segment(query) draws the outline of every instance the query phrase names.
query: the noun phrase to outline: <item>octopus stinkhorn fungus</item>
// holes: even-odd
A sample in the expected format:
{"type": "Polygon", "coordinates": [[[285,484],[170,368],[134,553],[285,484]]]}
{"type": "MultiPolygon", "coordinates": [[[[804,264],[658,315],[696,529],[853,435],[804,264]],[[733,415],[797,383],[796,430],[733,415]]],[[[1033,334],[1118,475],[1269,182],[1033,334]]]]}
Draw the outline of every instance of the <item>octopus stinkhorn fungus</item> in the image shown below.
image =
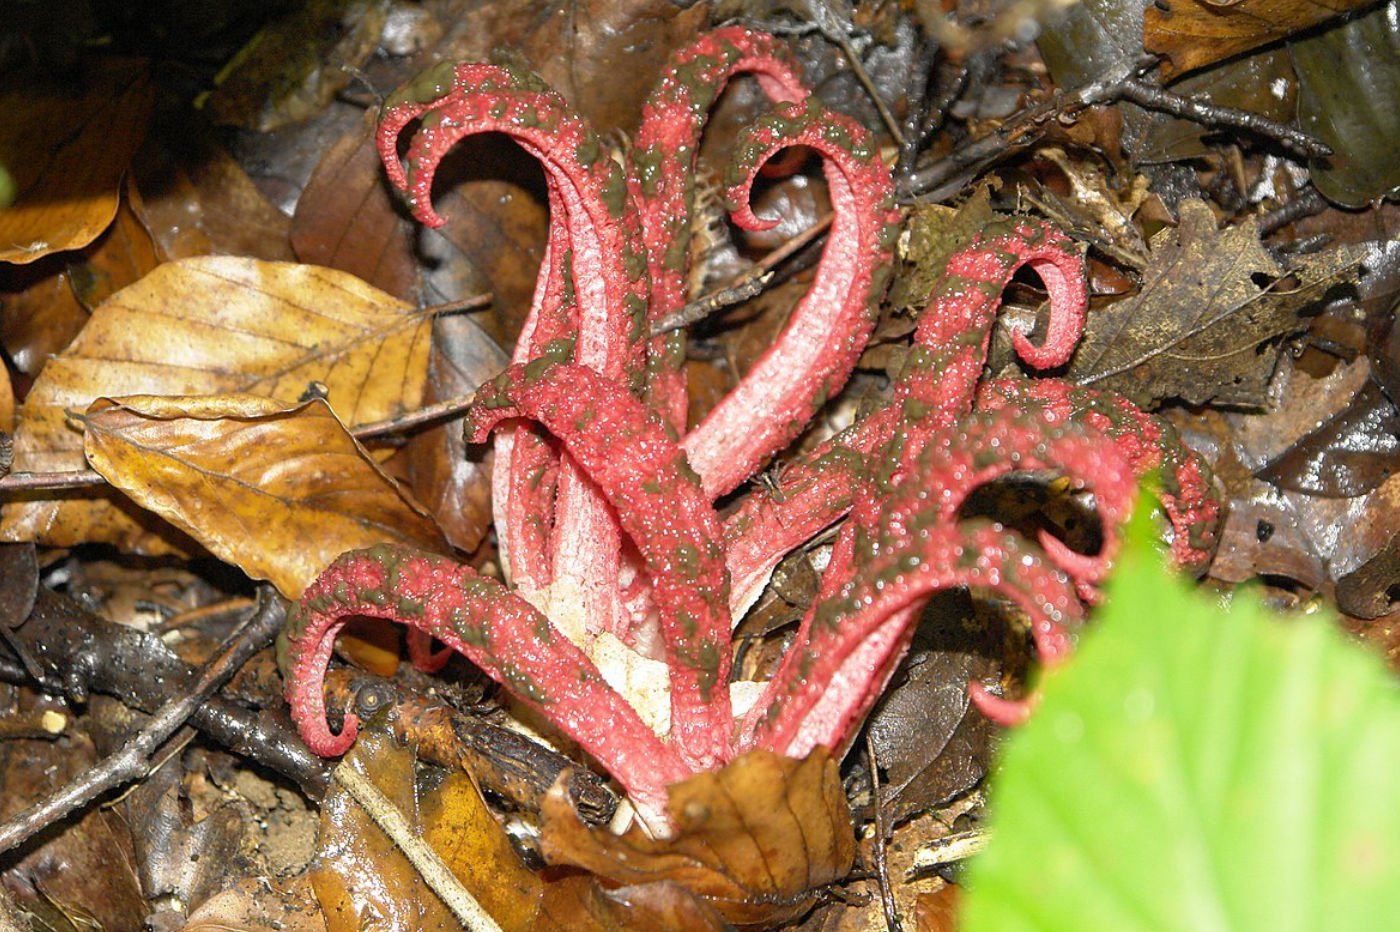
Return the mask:
{"type": "MultiPolygon", "coordinates": [[[[435,168],[449,148],[469,133],[505,132],[543,163],[552,225],[534,301],[509,369],[482,390],[466,426],[473,440],[496,439],[495,520],[511,588],[439,556],[382,547],[342,555],[306,592],[291,621],[288,698],[306,743],[319,754],[338,755],[354,740],[358,722],[348,714],[338,736],[328,729],[321,683],[337,631],[356,614],[389,618],[411,627],[411,654],[423,666],[459,651],[592,756],[618,780],[653,831],[668,830],[666,786],[758,747],[800,757],[819,745],[842,749],[894,670],[924,600],[941,588],[969,586],[998,591],[1026,612],[1041,659],[1051,663],[1069,650],[1071,629],[1107,568],[1141,473],[1161,469],[1177,557],[1190,564],[1208,557],[1219,513],[1206,470],[1165,425],[1117,397],[1050,380],[981,380],[1001,290],[1022,265],[1036,270],[1049,292],[1051,312],[1045,341],[1013,340],[1021,359],[1039,369],[1064,364],[1080,336],[1086,299],[1082,262],[1069,239],[1041,223],[1007,221],[955,256],[918,325],[910,358],[887,405],[785,467],[775,487],[756,488],[723,520],[715,506],[799,435],[811,417],[843,387],[870,335],[891,266],[898,221],[891,180],[867,131],[809,98],[781,44],[765,35],[731,27],[707,34],[675,56],[647,105],[624,172],[560,98],[533,77],[483,63],[440,66],[418,78],[385,106],[378,139],[388,174],[423,223],[439,225],[429,197],[435,168]],[[703,422],[686,431],[681,337],[652,338],[649,326],[683,303],[696,152],[706,112],[730,76],[753,73],[776,107],[739,136],[727,197],[738,226],[764,227],[748,206],[754,175],[770,156],[789,145],[807,146],[822,155],[835,217],[813,285],[772,347],[703,422]],[[782,556],[844,517],[819,593],[774,676],[765,684],[732,684],[730,632],[782,556]],[[1020,471],[1054,471],[1093,491],[1105,543],[1098,555],[1076,553],[1048,534],[1034,542],[991,521],[963,519],[959,508],[979,485],[1020,471]],[[417,120],[404,171],[397,154],[398,136],[417,120]],[[439,656],[427,652],[430,637],[447,646],[439,656]]],[[[980,706],[1005,721],[1026,710],[973,685],[980,706]]]]}

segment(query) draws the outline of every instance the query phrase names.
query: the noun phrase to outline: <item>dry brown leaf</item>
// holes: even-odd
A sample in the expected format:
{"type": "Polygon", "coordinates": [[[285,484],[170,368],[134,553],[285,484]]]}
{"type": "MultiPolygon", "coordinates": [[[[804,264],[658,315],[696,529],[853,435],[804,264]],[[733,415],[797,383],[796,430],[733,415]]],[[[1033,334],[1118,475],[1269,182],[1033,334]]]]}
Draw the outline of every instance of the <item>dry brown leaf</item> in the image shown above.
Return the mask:
{"type": "Polygon", "coordinates": [[[31,86],[0,93],[0,168],[10,173],[17,195],[14,205],[0,210],[0,262],[30,263],[52,252],[80,248],[91,242],[112,222],[117,210],[122,176],[146,129],[155,92],[143,62],[108,58],[90,70],[91,79],[78,95],[31,86]]]}
{"type": "Polygon", "coordinates": [[[621,930],[684,932],[721,932],[732,928],[717,911],[677,884],[667,881],[652,882],[632,887],[603,888],[592,876],[571,874],[551,879],[546,887],[541,913],[534,927],[541,932],[615,932],[621,930]]]}
{"type": "Polygon", "coordinates": [[[268,580],[292,600],[340,553],[388,541],[443,551],[448,547],[425,511],[396,483],[382,472],[321,399],[292,407],[257,395],[186,396],[137,396],[97,399],[85,415],[85,451],[91,466],[140,505],[166,519],[222,559],[253,577],[268,580]]]}
{"type": "Polygon", "coordinates": [[[1276,41],[1356,8],[1369,5],[1370,0],[1241,0],[1223,3],[1204,0],[1158,0],[1145,8],[1143,41],[1146,51],[1168,55],[1167,76],[1173,76],[1211,64],[1276,41]]]}
{"type": "Polygon", "coordinates": [[[133,178],[143,197],[137,212],[158,242],[167,260],[214,254],[234,255],[276,261],[295,258],[288,240],[289,219],[263,193],[234,158],[202,126],[181,125],[179,134],[154,132],[133,162],[133,178]]]}
{"type": "Polygon", "coordinates": [[[1355,278],[1364,253],[1359,247],[1341,246],[1299,260],[1297,268],[1285,271],[1263,248],[1254,225],[1241,224],[1218,229],[1213,212],[1202,200],[1185,200],[1180,205],[1180,227],[1161,231],[1151,239],[1141,292],[1091,313],[1086,321],[1084,336],[1067,370],[1067,377],[1076,383],[1118,391],[1145,408],[1176,396],[1192,404],[1215,403],[1258,407],[1265,403],[1268,382],[1275,369],[1283,337],[1302,328],[1300,312],[1320,301],[1327,289],[1355,278]],[[1290,270],[1297,284],[1286,281],[1290,270]]]}
{"type": "Polygon", "coordinates": [[[8,368],[0,364],[0,432],[7,434],[12,433],[14,429],[15,411],[15,398],[8,368]]]}
{"type": "MultiPolygon", "coordinates": [[[[421,403],[430,338],[430,320],[407,305],[343,273],[317,267],[228,257],[204,257],[165,264],[99,306],[85,329],[63,353],[50,361],[24,401],[15,440],[15,469],[31,471],[72,470],[84,467],[81,435],[67,424],[66,410],[83,410],[98,396],[251,393],[285,402],[297,402],[313,382],[324,384],[330,405],[347,425],[376,421],[416,407],[421,403]]],[[[87,496],[8,502],[0,512],[0,538],[65,546],[87,541],[106,542],[130,552],[161,553],[181,550],[181,543],[157,527],[144,527],[140,517],[112,506],[111,497],[87,496]]]]}
{"type": "MultiPolygon", "coordinates": [[[[344,270],[387,292],[407,300],[420,291],[420,274],[412,225],[396,210],[384,181],[374,138],[375,114],[368,113],[358,132],[347,133],[322,157],[297,202],[290,231],[292,245],[299,260],[344,270]]],[[[526,267],[519,274],[530,274],[534,267],[526,267]]]]}
{"type": "Polygon", "coordinates": [[[80,253],[58,255],[27,265],[0,268],[0,297],[5,307],[0,319],[0,338],[18,369],[31,376],[37,376],[49,357],[65,348],[89,320],[90,310],[120,289],[140,279],[158,266],[161,260],[157,247],[139,217],[140,198],[128,185],[128,196],[123,198],[113,223],[80,253]]]}
{"type": "MultiPolygon", "coordinates": [[[[539,905],[541,880],[521,863],[503,831],[489,812],[466,773],[451,773],[434,789],[421,794],[415,781],[412,754],[382,733],[366,730],[340,766],[358,769],[392,802],[490,915],[506,930],[531,930],[539,905]]],[[[371,926],[386,929],[451,929],[459,926],[398,849],[338,784],[323,801],[317,864],[309,873],[331,932],[355,932],[371,926]]]]}
{"type": "Polygon", "coordinates": [[[775,923],[799,916],[812,905],[818,888],[843,878],[854,859],[854,834],[836,763],[821,748],[802,761],[765,751],[752,751],[718,771],[704,773],[669,788],[670,808],[678,828],[673,839],[653,840],[636,826],[620,838],[603,829],[589,829],[574,813],[560,787],[553,789],[544,802],[541,846],[550,862],[584,868],[610,885],[637,887],[662,881],[678,884],[734,924],[775,923]]]}

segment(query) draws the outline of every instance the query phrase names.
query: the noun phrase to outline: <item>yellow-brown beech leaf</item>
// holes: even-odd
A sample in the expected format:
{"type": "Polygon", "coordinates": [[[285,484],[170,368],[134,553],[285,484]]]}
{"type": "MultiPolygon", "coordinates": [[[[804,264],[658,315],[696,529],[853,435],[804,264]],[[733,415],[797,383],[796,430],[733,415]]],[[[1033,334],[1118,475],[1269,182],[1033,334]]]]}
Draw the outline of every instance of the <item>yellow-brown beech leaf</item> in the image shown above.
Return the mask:
{"type": "Polygon", "coordinates": [[[718,771],[701,774],[669,788],[669,808],[678,829],[671,839],[651,839],[637,826],[619,837],[603,829],[591,829],[577,818],[560,787],[555,786],[543,804],[542,849],[549,862],[582,868],[597,876],[605,885],[637,888],[660,881],[682,886],[733,924],[776,923],[799,916],[811,906],[818,888],[843,878],[851,869],[855,848],[851,819],[835,762],[820,748],[803,761],[761,750],[750,752],[718,771]]]}
{"type": "Polygon", "coordinates": [[[138,504],[175,525],[220,558],[243,569],[250,576],[271,581],[286,597],[295,598],[340,553],[386,541],[444,551],[447,547],[431,518],[401,487],[379,469],[322,400],[291,406],[258,396],[233,394],[218,396],[133,396],[95,401],[84,418],[86,455],[91,466],[138,504]]]}
{"type": "Polygon", "coordinates": [[[108,58],[89,71],[85,85],[79,89],[30,85],[0,93],[0,172],[8,173],[15,192],[13,203],[0,210],[0,261],[26,264],[52,252],[80,248],[91,242],[112,222],[117,210],[122,175],[145,133],[155,93],[143,62],[108,58]]]}
{"type": "Polygon", "coordinates": [[[1144,46],[1147,51],[1168,55],[1170,64],[1165,68],[1169,77],[1212,64],[1279,40],[1356,8],[1369,5],[1371,0],[1195,0],[1158,0],[1146,7],[1144,14],[1144,46]]]}
{"type": "MultiPolygon", "coordinates": [[[[372,727],[364,731],[341,765],[355,768],[382,792],[481,905],[508,932],[534,930],[542,880],[521,863],[504,831],[486,808],[467,773],[452,772],[430,790],[421,790],[415,779],[412,753],[372,727]]],[[[397,847],[338,783],[322,802],[318,857],[309,874],[327,922],[328,932],[358,932],[363,929],[451,929],[459,926],[397,847]]]]}
{"type": "MultiPolygon", "coordinates": [[[[63,352],[48,362],[21,406],[15,441],[15,470],[39,472],[81,469],[84,465],[81,433],[68,423],[67,411],[81,411],[99,396],[250,393],[291,403],[301,398],[313,381],[323,384],[328,402],[346,424],[354,425],[398,415],[421,404],[431,332],[428,316],[345,273],[313,266],[230,257],[198,257],[165,264],[97,306],[87,326],[63,352]]],[[[100,496],[85,494],[9,501],[0,510],[0,538],[63,546],[104,541],[127,551],[157,554],[181,551],[181,544],[100,496]]]]}

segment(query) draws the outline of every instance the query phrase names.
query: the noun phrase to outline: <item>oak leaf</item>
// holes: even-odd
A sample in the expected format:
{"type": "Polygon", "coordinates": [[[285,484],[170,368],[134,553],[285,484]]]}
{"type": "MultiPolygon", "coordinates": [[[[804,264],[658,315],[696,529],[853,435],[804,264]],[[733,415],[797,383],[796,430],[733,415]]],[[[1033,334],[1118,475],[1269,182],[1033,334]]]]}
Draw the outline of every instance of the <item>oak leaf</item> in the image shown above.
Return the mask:
{"type": "Polygon", "coordinates": [[[1149,243],[1149,262],[1139,294],[1089,314],[1084,337],[1066,372],[1071,382],[1119,391],[1144,408],[1174,396],[1193,404],[1215,403],[1259,407],[1266,401],[1266,385],[1277,364],[1279,339],[1303,327],[1298,314],[1323,296],[1324,291],[1353,277],[1363,252],[1355,247],[1341,247],[1304,260],[1293,273],[1298,283],[1288,283],[1285,271],[1262,249],[1256,229],[1247,224],[1217,230],[1214,215],[1203,201],[1182,202],[1179,228],[1160,231],[1149,243]]]}

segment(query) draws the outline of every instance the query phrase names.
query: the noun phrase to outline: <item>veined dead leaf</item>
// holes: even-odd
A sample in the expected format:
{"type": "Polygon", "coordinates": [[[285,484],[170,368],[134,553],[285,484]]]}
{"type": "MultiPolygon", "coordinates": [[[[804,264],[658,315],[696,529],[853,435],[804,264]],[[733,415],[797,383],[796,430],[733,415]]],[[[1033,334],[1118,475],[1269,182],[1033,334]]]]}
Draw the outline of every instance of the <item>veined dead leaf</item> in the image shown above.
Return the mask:
{"type": "Polygon", "coordinates": [[[718,771],[703,773],[670,788],[670,811],[678,826],[674,838],[654,840],[635,827],[620,838],[605,829],[591,829],[577,818],[560,786],[552,790],[543,803],[542,848],[550,862],[583,868],[612,885],[638,888],[657,883],[678,884],[734,924],[774,923],[799,916],[811,906],[818,887],[842,879],[852,866],[855,845],[851,819],[835,762],[821,748],[802,761],[761,750],[749,752],[718,771]]]}
{"type": "Polygon", "coordinates": [[[291,407],[256,395],[234,394],[215,396],[177,397],[137,396],[96,400],[84,418],[86,455],[92,467],[139,504],[180,528],[216,555],[254,577],[270,580],[286,597],[294,599],[339,553],[383,542],[397,542],[444,551],[447,547],[428,514],[368,456],[322,399],[291,407]]]}
{"type": "Polygon", "coordinates": [[[17,195],[13,205],[0,210],[0,261],[27,264],[53,252],[84,247],[111,224],[117,210],[122,175],[145,132],[155,92],[143,62],[111,58],[93,71],[91,81],[78,97],[30,86],[0,93],[0,169],[11,174],[17,195]]]}
{"type": "MultiPolygon", "coordinates": [[[[251,393],[289,403],[298,401],[314,381],[324,385],[327,402],[350,425],[392,417],[421,404],[430,339],[430,320],[426,315],[344,273],[319,267],[230,257],[202,257],[165,264],[100,305],[74,343],[47,364],[21,407],[15,442],[16,471],[69,471],[84,467],[82,435],[67,423],[66,411],[85,409],[98,396],[251,393]]],[[[178,553],[181,543],[97,496],[12,501],[0,508],[0,538],[65,546],[87,541],[110,543],[128,552],[178,553]]]]}

